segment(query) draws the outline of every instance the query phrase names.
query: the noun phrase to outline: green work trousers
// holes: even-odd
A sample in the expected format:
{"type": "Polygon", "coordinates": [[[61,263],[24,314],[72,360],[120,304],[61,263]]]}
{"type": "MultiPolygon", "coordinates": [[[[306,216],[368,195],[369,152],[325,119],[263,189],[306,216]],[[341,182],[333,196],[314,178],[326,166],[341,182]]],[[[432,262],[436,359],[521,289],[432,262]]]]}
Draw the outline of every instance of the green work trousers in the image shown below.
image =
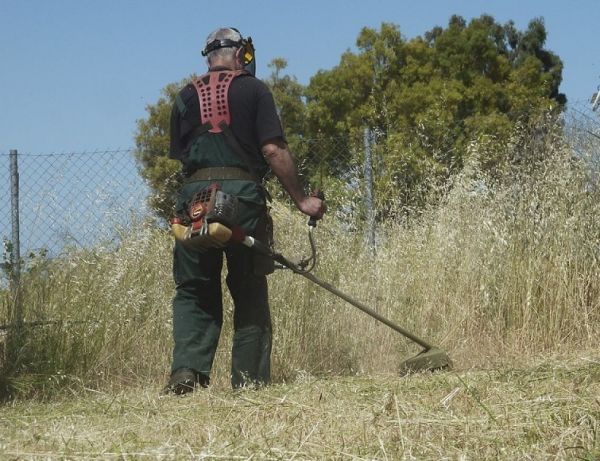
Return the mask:
{"type": "MultiPolygon", "coordinates": [[[[173,334],[174,342],[172,371],[186,367],[210,377],[213,363],[223,323],[223,312],[221,274],[224,256],[227,264],[226,282],[234,303],[232,359],[231,364],[231,383],[234,388],[267,384],[270,380],[270,361],[272,334],[266,275],[257,269],[256,258],[252,250],[240,244],[233,244],[223,249],[213,249],[200,253],[177,241],[174,248],[173,269],[176,291],[173,301],[173,334]]],[[[259,217],[265,213],[264,203],[259,206],[241,203],[244,229],[252,235],[259,217]]],[[[197,184],[195,190],[205,184],[197,184]]],[[[184,191],[183,198],[190,195],[184,191]]],[[[232,187],[222,187],[226,190],[232,187]]]]}

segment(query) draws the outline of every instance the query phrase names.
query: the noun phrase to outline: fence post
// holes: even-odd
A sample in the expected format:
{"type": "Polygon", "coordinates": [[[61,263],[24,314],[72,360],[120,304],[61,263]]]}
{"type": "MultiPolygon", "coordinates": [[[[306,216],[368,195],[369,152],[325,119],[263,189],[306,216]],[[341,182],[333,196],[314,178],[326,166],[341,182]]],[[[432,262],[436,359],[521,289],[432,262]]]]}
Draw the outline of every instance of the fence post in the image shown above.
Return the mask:
{"type": "Polygon", "coordinates": [[[11,212],[12,234],[11,238],[12,242],[12,259],[11,263],[13,268],[13,279],[18,282],[20,277],[20,239],[19,216],[19,184],[18,161],[18,155],[17,150],[10,150],[10,165],[11,187],[11,212]]]}
{"type": "Polygon", "coordinates": [[[20,252],[20,229],[19,206],[19,184],[18,161],[18,155],[17,150],[10,150],[11,212],[12,233],[11,238],[11,266],[10,277],[11,291],[13,302],[13,318],[11,319],[17,328],[17,336],[22,332],[20,330],[23,323],[23,314],[20,296],[21,257],[20,252]]]}
{"type": "Polygon", "coordinates": [[[365,188],[365,197],[364,201],[367,225],[365,239],[368,246],[373,254],[375,253],[375,219],[374,190],[373,167],[371,144],[372,136],[369,128],[364,128],[364,166],[365,188]]]}

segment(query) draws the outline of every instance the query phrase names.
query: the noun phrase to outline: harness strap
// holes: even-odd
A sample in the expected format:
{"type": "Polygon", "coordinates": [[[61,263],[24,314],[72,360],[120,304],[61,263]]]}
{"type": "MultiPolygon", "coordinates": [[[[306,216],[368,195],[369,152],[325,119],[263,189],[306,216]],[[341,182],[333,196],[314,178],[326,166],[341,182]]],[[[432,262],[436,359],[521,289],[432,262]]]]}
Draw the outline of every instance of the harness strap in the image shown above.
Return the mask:
{"type": "Polygon", "coordinates": [[[183,101],[180,93],[178,93],[175,100],[176,104],[181,115],[181,117],[184,117],[187,112],[187,107],[183,101]]]}
{"type": "Polygon", "coordinates": [[[210,181],[213,180],[243,180],[252,181],[260,184],[260,182],[256,176],[243,169],[235,167],[212,167],[208,168],[204,168],[197,170],[192,174],[184,179],[184,182],[188,183],[197,181],[206,180],[210,181]]]}
{"type": "MultiPolygon", "coordinates": [[[[237,155],[241,159],[244,161],[248,170],[254,177],[258,178],[259,176],[256,172],[256,170],[251,163],[246,152],[245,152],[240,144],[229,126],[224,122],[220,122],[220,128],[224,136],[227,143],[230,147],[237,155]]],[[[272,197],[260,179],[257,183],[261,188],[268,202],[272,202],[272,197]]]]}
{"type": "Polygon", "coordinates": [[[201,125],[193,130],[189,136],[190,142],[198,136],[207,132],[223,134],[226,142],[236,155],[245,165],[247,170],[233,167],[202,168],[189,175],[184,181],[188,182],[202,180],[223,179],[240,179],[253,181],[260,186],[268,202],[272,200],[250,160],[248,153],[243,148],[229,126],[231,119],[229,110],[228,91],[231,83],[236,77],[248,73],[243,70],[234,71],[228,70],[207,73],[192,82],[198,95],[201,125]],[[224,178],[224,174],[229,175],[224,178]]]}
{"type": "Polygon", "coordinates": [[[234,71],[229,70],[221,71],[209,72],[192,81],[197,92],[200,103],[200,110],[201,124],[211,124],[210,132],[215,133],[220,132],[220,124],[224,122],[229,126],[231,118],[229,110],[228,97],[228,93],[229,87],[234,78],[246,72],[243,70],[234,71]]]}

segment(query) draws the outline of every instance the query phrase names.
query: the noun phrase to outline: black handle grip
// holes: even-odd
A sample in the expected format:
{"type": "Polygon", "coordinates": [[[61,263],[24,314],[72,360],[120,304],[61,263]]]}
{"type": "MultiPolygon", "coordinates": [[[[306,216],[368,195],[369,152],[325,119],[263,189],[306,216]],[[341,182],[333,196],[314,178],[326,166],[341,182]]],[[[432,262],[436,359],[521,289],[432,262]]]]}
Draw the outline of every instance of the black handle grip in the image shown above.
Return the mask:
{"type": "MultiPolygon", "coordinates": [[[[325,200],[325,196],[323,191],[319,190],[318,190],[312,195],[315,196],[323,201],[325,200]]],[[[311,216],[308,221],[308,225],[312,227],[316,227],[317,223],[317,218],[311,216]]]]}

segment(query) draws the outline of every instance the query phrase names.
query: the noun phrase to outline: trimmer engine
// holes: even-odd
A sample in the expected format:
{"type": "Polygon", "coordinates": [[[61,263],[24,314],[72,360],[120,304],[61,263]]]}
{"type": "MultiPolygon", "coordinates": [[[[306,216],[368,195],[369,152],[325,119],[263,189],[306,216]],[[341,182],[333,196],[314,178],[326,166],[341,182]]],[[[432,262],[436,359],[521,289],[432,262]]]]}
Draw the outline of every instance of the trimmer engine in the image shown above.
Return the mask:
{"type": "Polygon", "coordinates": [[[232,229],[235,224],[238,207],[238,200],[235,196],[221,192],[219,183],[215,183],[196,193],[191,200],[187,209],[187,216],[176,216],[171,221],[171,227],[175,238],[190,247],[202,252],[210,248],[220,248],[225,246],[231,237],[232,229]]]}

